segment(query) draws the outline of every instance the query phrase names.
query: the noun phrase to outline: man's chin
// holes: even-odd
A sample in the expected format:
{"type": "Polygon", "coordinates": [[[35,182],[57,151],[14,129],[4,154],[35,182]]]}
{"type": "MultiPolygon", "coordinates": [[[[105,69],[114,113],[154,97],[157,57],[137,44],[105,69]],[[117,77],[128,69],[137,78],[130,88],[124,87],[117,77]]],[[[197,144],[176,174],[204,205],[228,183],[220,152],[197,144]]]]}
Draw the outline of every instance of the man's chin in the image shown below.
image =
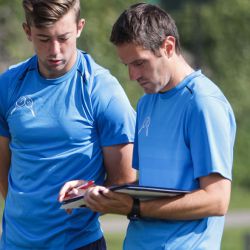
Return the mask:
{"type": "Polygon", "coordinates": [[[159,92],[156,85],[149,82],[148,83],[140,84],[140,85],[143,89],[144,93],[149,94],[154,94],[159,92]]]}
{"type": "Polygon", "coordinates": [[[144,93],[149,94],[154,94],[158,92],[151,89],[148,89],[144,88],[143,91],[144,89],[144,93]]]}

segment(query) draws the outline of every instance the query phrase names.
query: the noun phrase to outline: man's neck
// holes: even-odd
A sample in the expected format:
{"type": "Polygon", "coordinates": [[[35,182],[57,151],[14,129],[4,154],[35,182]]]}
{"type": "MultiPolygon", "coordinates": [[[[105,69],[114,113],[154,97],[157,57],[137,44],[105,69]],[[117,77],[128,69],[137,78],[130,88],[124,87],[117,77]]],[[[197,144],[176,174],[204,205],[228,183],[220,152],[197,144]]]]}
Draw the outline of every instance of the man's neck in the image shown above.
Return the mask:
{"type": "Polygon", "coordinates": [[[170,82],[172,87],[174,87],[178,85],[181,81],[189,75],[194,72],[194,70],[186,61],[182,56],[183,55],[178,55],[174,60],[176,61],[171,65],[172,71],[172,76],[170,82]]]}

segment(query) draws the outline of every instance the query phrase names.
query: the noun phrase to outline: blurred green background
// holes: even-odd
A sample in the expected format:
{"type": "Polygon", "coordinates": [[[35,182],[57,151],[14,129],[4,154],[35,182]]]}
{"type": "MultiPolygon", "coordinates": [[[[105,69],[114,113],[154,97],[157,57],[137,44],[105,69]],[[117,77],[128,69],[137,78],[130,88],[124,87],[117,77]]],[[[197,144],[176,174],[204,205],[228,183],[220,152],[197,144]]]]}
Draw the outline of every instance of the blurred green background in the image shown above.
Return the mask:
{"type": "MultiPolygon", "coordinates": [[[[196,69],[200,68],[208,76],[223,90],[234,110],[237,122],[237,135],[235,147],[235,154],[233,176],[233,185],[232,200],[230,206],[230,211],[250,211],[250,176],[249,172],[250,162],[250,132],[250,98],[248,98],[248,87],[250,76],[250,0],[244,0],[157,0],[148,2],[159,4],[164,8],[175,18],[179,31],[184,55],[191,65],[196,69]]],[[[118,78],[125,90],[134,108],[139,98],[143,93],[135,82],[129,81],[126,67],[119,63],[113,46],[109,41],[109,37],[113,23],[121,12],[130,5],[139,1],[125,0],[82,0],[82,15],[86,20],[86,25],[78,44],[80,49],[84,50],[91,54],[98,63],[106,67],[118,78]]],[[[27,41],[22,29],[22,23],[24,18],[20,0],[0,0],[0,74],[10,65],[25,59],[33,54],[32,45],[27,41]]],[[[248,228],[226,230],[226,241],[223,237],[223,249],[243,249],[243,237],[250,229],[250,224],[248,228]],[[242,241],[237,244],[237,239],[242,241]],[[238,244],[238,247],[230,248],[238,244]]],[[[112,240],[121,242],[121,234],[112,234],[110,240],[110,249],[121,249],[111,247],[116,245],[112,240]]]]}

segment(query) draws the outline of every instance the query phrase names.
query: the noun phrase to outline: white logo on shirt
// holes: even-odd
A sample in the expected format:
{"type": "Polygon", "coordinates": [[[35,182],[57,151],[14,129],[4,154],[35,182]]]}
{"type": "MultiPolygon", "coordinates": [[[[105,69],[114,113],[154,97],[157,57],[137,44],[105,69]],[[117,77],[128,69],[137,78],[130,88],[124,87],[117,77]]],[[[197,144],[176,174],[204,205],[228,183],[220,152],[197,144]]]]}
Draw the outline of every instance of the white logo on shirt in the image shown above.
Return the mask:
{"type": "Polygon", "coordinates": [[[144,121],[141,128],[139,129],[138,134],[140,134],[145,128],[145,135],[148,136],[148,131],[150,124],[151,120],[149,116],[147,116],[144,121]]]}
{"type": "Polygon", "coordinates": [[[35,114],[33,108],[33,100],[28,96],[21,96],[16,102],[15,106],[11,112],[11,116],[16,110],[20,109],[25,108],[29,109],[33,116],[34,118],[35,116],[35,114]]]}

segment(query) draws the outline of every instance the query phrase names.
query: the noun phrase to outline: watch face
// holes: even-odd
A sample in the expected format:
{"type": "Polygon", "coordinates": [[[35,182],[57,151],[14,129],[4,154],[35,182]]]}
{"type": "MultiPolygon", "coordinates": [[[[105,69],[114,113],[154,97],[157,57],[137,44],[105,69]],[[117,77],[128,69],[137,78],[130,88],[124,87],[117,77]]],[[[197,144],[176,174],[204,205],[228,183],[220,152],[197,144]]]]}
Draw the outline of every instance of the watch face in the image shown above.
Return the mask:
{"type": "Polygon", "coordinates": [[[135,215],[128,215],[128,219],[132,221],[135,221],[139,219],[140,217],[138,215],[134,214],[135,215]]]}

